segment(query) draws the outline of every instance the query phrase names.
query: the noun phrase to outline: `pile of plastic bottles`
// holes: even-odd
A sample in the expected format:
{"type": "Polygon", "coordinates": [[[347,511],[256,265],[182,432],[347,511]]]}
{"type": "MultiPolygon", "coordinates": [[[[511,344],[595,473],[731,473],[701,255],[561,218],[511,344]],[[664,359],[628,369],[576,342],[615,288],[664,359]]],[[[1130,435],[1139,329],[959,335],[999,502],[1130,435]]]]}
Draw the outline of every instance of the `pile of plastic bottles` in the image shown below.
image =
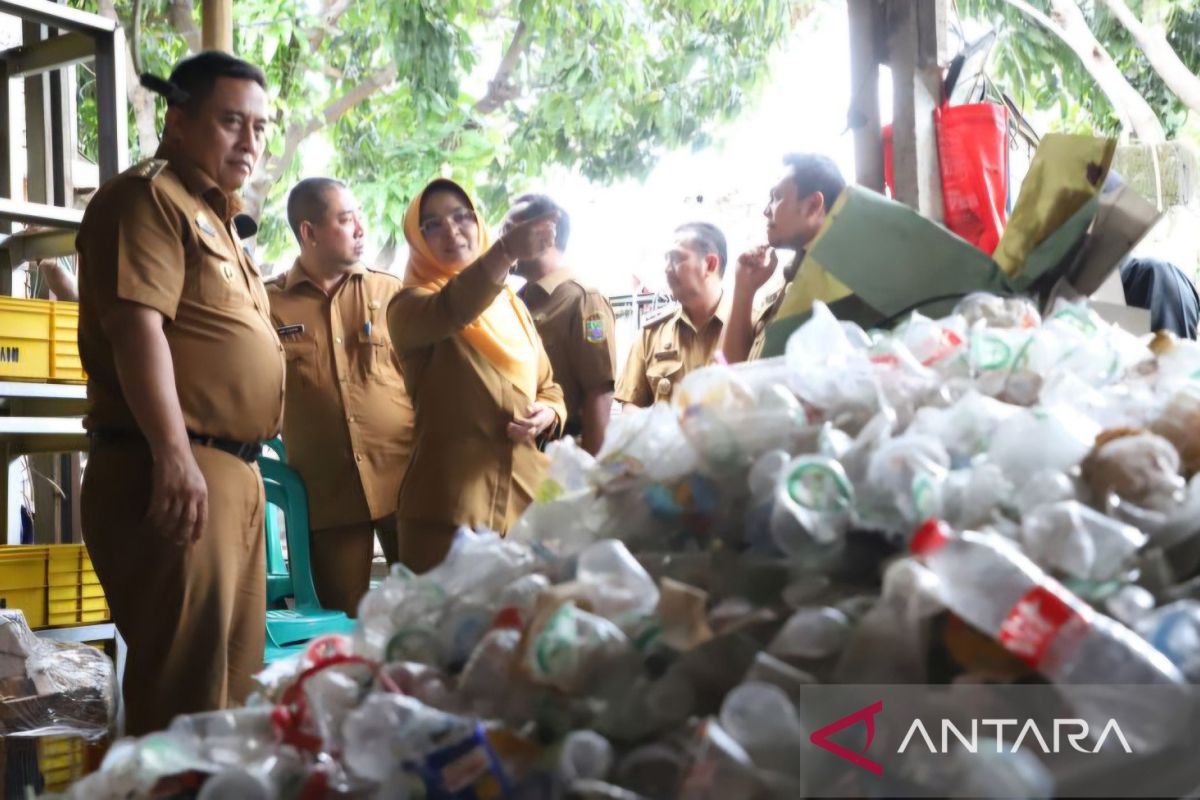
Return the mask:
{"type": "MultiPolygon", "coordinates": [[[[507,539],[462,530],[446,562],[421,577],[398,569],[363,600],[353,639],[318,641],[303,660],[276,665],[261,676],[262,693],[248,709],[178,719],[167,732],[114,746],[102,770],[75,787],[77,797],[144,796],[192,787],[203,797],[654,798],[799,797],[813,787],[796,752],[812,731],[798,694],[813,683],[948,683],[986,674],[989,680],[1035,680],[1056,685],[1135,684],[1187,687],[1200,673],[1200,345],[1160,336],[1139,338],[1106,323],[1085,305],[1061,305],[1045,320],[1024,300],[973,295],[945,320],[914,316],[890,333],[839,323],[823,305],[792,335],[784,358],[693,372],[678,389],[673,404],[621,413],[596,459],[567,441],[551,446],[552,467],[537,499],[507,539]]],[[[1034,759],[970,777],[972,790],[995,796],[1042,796],[1054,787],[1034,759]]],[[[964,791],[962,775],[923,775],[924,789],[937,795],[964,791]]]]}

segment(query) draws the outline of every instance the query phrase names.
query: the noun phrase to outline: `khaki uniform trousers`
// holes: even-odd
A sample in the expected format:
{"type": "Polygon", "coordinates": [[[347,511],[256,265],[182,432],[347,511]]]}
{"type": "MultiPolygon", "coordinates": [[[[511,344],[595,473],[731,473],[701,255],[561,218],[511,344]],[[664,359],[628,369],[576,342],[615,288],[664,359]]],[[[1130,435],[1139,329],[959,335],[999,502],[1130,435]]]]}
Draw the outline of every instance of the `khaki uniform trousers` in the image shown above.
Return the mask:
{"type": "Polygon", "coordinates": [[[432,522],[412,519],[397,519],[399,551],[398,560],[415,573],[422,574],[432,569],[442,562],[448,554],[458,527],[452,524],[432,522]]]}
{"type": "Polygon", "coordinates": [[[317,530],[310,533],[310,557],[315,588],[323,608],[343,611],[352,617],[356,616],[358,605],[369,587],[376,531],[388,565],[398,561],[398,547],[395,517],[390,515],[380,520],[317,530]]]}
{"type": "Polygon", "coordinates": [[[145,442],[131,441],[93,444],[82,485],[81,506],[84,539],[118,629],[129,648],[123,682],[127,735],[140,735],[163,729],[178,714],[221,709],[242,703],[253,688],[252,676],[262,668],[265,636],[265,594],[264,489],[258,467],[212,447],[191,446],[208,488],[208,522],[198,542],[181,546],[144,523],[151,485],[151,455],[145,442]]]}

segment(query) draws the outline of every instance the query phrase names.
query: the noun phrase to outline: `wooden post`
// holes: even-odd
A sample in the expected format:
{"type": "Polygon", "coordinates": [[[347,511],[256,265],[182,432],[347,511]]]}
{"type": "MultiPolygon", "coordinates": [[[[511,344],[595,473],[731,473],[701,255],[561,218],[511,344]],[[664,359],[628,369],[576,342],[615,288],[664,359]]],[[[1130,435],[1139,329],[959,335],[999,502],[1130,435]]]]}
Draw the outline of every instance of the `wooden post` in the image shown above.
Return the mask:
{"type": "Polygon", "coordinates": [[[943,50],[945,46],[946,0],[889,0],[887,16],[889,33],[888,49],[893,78],[893,160],[897,199],[912,207],[924,216],[939,222],[944,218],[937,146],[933,115],[941,100],[943,50]]]}
{"type": "Polygon", "coordinates": [[[880,36],[882,32],[884,7],[881,0],[848,0],[849,23],[851,90],[849,125],[854,132],[855,148],[856,180],[858,184],[882,193],[885,187],[883,143],[880,118],[880,103],[878,83],[879,67],[884,57],[880,50],[880,36]]]}
{"type": "Polygon", "coordinates": [[[218,50],[233,53],[233,31],[232,0],[203,0],[202,25],[202,45],[204,50],[218,50]]]}

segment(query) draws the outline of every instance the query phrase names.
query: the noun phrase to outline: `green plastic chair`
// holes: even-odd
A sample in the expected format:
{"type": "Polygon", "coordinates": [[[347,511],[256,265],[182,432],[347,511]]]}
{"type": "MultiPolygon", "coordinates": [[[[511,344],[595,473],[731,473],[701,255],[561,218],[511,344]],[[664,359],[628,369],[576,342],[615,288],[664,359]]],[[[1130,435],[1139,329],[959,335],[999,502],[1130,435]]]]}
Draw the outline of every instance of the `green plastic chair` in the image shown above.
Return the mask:
{"type": "Polygon", "coordinates": [[[290,583],[290,595],[294,601],[294,608],[268,608],[266,622],[267,646],[265,656],[267,661],[295,652],[311,639],[324,634],[345,634],[352,631],[355,623],[342,611],[323,609],[320,605],[312,578],[309,538],[307,496],[303,482],[296,471],[280,461],[260,457],[258,461],[263,477],[267,503],[283,510],[288,547],[288,567],[290,583]]]}
{"type": "MultiPolygon", "coordinates": [[[[267,570],[266,585],[267,605],[271,608],[285,608],[285,600],[292,595],[292,581],[283,550],[278,521],[278,515],[284,510],[272,505],[268,505],[265,516],[266,562],[267,570]]],[[[286,463],[286,450],[281,439],[277,437],[263,444],[264,448],[274,454],[280,463],[286,463]]],[[[259,461],[268,460],[265,452],[259,461]]]]}

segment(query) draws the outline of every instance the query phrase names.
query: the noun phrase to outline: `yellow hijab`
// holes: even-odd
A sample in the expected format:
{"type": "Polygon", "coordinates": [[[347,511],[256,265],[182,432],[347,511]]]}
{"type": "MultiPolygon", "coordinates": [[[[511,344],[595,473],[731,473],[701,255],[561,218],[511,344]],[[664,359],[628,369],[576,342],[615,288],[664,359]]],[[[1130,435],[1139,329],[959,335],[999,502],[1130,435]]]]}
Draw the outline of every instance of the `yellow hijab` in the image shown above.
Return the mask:
{"type": "MultiPolygon", "coordinates": [[[[493,365],[502,375],[531,400],[536,399],[538,382],[536,332],[521,301],[509,287],[505,286],[486,310],[459,333],[465,341],[493,365]]],[[[464,266],[446,264],[437,258],[420,231],[420,209],[423,198],[433,189],[458,189],[474,212],[477,208],[468,193],[451,180],[439,179],[430,183],[410,203],[404,218],[404,231],[410,250],[404,281],[405,287],[421,287],[439,292],[464,266]]],[[[490,235],[481,218],[478,225],[481,255],[491,247],[490,235]]]]}

